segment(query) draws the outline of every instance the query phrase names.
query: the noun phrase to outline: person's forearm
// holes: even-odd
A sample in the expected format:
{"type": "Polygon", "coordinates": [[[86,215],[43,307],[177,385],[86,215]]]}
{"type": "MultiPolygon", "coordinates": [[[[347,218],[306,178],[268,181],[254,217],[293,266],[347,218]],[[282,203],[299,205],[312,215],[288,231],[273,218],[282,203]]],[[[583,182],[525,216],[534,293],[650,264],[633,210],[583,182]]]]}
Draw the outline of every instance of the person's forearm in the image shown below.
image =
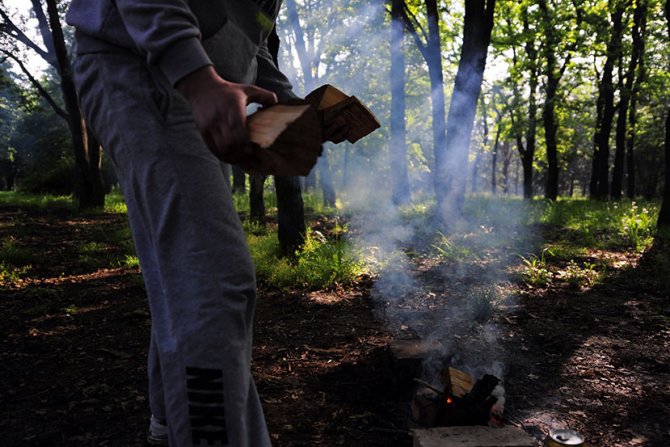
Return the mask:
{"type": "Polygon", "coordinates": [[[267,48],[267,43],[260,46],[256,59],[258,64],[257,76],[255,84],[263,88],[274,92],[281,101],[299,98],[293,91],[291,83],[288,79],[276,66],[267,48]]]}

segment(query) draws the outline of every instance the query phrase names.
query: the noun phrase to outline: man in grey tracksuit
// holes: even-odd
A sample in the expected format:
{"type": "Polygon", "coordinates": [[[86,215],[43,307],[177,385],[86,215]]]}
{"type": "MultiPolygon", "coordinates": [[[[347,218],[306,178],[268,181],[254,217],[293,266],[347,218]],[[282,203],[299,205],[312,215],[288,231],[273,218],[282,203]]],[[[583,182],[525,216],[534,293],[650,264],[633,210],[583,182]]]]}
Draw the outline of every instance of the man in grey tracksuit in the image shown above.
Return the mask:
{"type": "Polygon", "coordinates": [[[149,298],[152,322],[148,369],[150,406],[154,419],[166,424],[171,447],[209,446],[262,447],[271,445],[260,403],[250,372],[252,323],[255,301],[255,276],[244,235],[218,160],[244,164],[250,155],[245,125],[245,106],[252,101],[270,105],[280,98],[292,98],[291,86],[272,61],[266,42],[279,9],[279,0],[72,0],[66,21],[76,28],[77,56],[73,71],[84,116],[114,163],[127,204],[130,222],[149,298]]]}

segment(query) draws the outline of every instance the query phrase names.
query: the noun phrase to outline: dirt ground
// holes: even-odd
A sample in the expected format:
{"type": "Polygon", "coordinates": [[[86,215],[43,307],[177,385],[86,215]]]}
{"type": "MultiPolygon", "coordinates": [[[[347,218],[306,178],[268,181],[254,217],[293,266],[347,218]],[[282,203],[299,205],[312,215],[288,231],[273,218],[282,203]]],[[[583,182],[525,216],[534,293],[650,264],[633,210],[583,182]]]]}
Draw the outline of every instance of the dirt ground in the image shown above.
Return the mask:
{"type": "MultiPolygon", "coordinates": [[[[79,243],[124,228],[124,216],[112,215],[85,217],[5,207],[0,209],[0,241],[12,235],[21,245],[41,254],[22,282],[0,288],[0,307],[3,317],[0,326],[0,444],[6,446],[143,446],[149,413],[146,397],[146,359],[150,322],[138,269],[122,267],[91,271],[85,261],[72,255],[79,243]]],[[[540,441],[550,427],[569,426],[583,433],[591,446],[669,446],[670,442],[670,311],[668,292],[658,290],[635,254],[592,252],[593,257],[613,256],[607,281],[593,287],[554,286],[539,288],[515,285],[515,299],[503,313],[494,317],[507,361],[504,379],[506,394],[505,416],[508,423],[521,426],[540,441]]],[[[281,293],[260,287],[256,319],[253,371],[264,406],[270,432],[275,446],[409,446],[413,443],[405,425],[407,405],[391,396],[388,344],[392,336],[379,319],[371,295],[372,280],[363,277],[356,287],[318,292],[296,291],[281,293]]]]}

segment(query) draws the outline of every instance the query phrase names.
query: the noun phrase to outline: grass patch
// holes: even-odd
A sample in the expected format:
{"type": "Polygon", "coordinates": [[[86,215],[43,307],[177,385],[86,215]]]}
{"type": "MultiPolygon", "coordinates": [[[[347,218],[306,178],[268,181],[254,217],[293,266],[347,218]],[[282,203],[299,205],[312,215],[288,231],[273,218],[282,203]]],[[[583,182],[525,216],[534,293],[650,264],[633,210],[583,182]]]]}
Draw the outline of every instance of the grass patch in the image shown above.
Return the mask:
{"type": "Polygon", "coordinates": [[[471,244],[464,243],[463,238],[459,238],[458,242],[454,236],[449,237],[439,231],[436,241],[432,246],[434,255],[443,261],[450,262],[465,262],[476,259],[477,257],[471,244]]]}
{"type": "Polygon", "coordinates": [[[31,249],[18,246],[15,237],[10,236],[10,237],[5,238],[0,247],[0,261],[8,265],[12,265],[20,267],[30,265],[38,256],[31,249]]]}
{"type": "Polygon", "coordinates": [[[15,191],[0,191],[0,205],[12,205],[48,211],[62,210],[73,211],[76,209],[72,196],[58,196],[45,194],[41,195],[24,193],[15,191]]]}
{"type": "Polygon", "coordinates": [[[11,236],[4,239],[0,246],[0,285],[9,285],[17,282],[31,269],[33,264],[37,258],[37,254],[27,248],[18,246],[14,237],[11,236]]]}
{"type": "Polygon", "coordinates": [[[96,270],[100,268],[108,267],[115,264],[117,259],[111,246],[104,242],[91,241],[89,242],[83,243],[78,246],[78,255],[77,260],[80,267],[85,269],[96,270]]]}
{"type": "Polygon", "coordinates": [[[105,196],[105,202],[104,211],[108,213],[115,214],[127,214],[127,207],[123,196],[120,190],[114,189],[105,196]]]}
{"type": "Polygon", "coordinates": [[[248,239],[258,278],[262,282],[271,287],[285,289],[296,287],[305,288],[313,290],[337,285],[351,285],[365,270],[359,256],[345,237],[334,240],[328,240],[319,233],[308,231],[304,247],[293,259],[279,258],[279,247],[276,232],[266,232],[262,234],[248,234],[248,239]]]}

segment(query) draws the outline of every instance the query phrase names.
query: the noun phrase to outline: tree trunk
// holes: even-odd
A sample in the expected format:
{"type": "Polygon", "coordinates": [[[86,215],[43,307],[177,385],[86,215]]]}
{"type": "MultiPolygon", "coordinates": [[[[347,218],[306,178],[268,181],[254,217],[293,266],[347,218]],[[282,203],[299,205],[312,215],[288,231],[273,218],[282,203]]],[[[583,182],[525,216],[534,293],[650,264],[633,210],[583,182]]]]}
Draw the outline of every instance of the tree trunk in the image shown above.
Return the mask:
{"type": "Polygon", "coordinates": [[[342,181],[341,186],[343,190],[346,190],[349,185],[350,167],[351,147],[349,142],[345,141],[344,157],[342,169],[342,181]]]}
{"type": "MultiPolygon", "coordinates": [[[[670,111],[668,111],[665,126],[665,182],[662,205],[660,210],[657,224],[659,228],[666,229],[670,229],[670,111]]],[[[670,38],[670,0],[666,0],[665,7],[665,13],[667,24],[668,37],[670,38]]]]}
{"type": "Polygon", "coordinates": [[[636,191],[635,157],[634,156],[635,140],[637,129],[637,101],[641,87],[645,81],[645,66],[644,62],[647,15],[647,4],[646,0],[640,0],[635,9],[633,33],[633,52],[638,54],[637,68],[631,93],[628,115],[628,123],[626,135],[626,144],[627,195],[632,201],[635,197],[636,191]]]}
{"type": "Polygon", "coordinates": [[[246,175],[243,169],[236,165],[232,165],[232,175],[233,179],[232,184],[232,189],[233,193],[242,193],[242,194],[246,192],[246,175]]]}
{"type": "Polygon", "coordinates": [[[479,166],[484,152],[489,142],[489,133],[487,112],[488,108],[486,102],[483,97],[480,97],[482,137],[482,144],[478,147],[472,169],[471,176],[471,192],[474,193],[478,192],[478,180],[479,166]]]}
{"type": "Polygon", "coordinates": [[[81,189],[78,193],[80,202],[80,208],[89,208],[93,207],[97,208],[104,207],[105,195],[105,187],[102,175],[102,149],[100,144],[90,129],[84,123],[85,133],[85,146],[88,150],[88,159],[86,164],[87,172],[87,179],[90,179],[90,188],[81,189]],[[82,203],[91,205],[82,206],[82,203]]]}
{"type": "MultiPolygon", "coordinates": [[[[638,0],[635,4],[632,34],[633,39],[632,51],[627,71],[624,77],[623,86],[621,90],[616,131],[616,148],[611,193],[612,198],[616,200],[621,198],[623,186],[624,168],[624,160],[626,159],[627,151],[628,130],[629,106],[634,107],[637,105],[631,101],[633,95],[633,91],[635,83],[635,74],[638,70],[644,49],[644,43],[643,36],[646,25],[647,4],[645,0],[638,0]]],[[[631,162],[632,156],[632,151],[627,161],[631,162]]],[[[635,113],[631,111],[630,113],[631,117],[635,113]]],[[[630,133],[634,132],[631,128],[630,133]]]]}
{"type": "Polygon", "coordinates": [[[323,205],[329,207],[335,207],[336,203],[336,195],[332,179],[328,157],[326,148],[325,147],[323,153],[320,158],[318,166],[319,168],[319,176],[321,189],[323,193],[323,205]]]}
{"type": "Polygon", "coordinates": [[[72,70],[58,13],[56,0],[46,0],[47,10],[51,32],[51,37],[56,58],[58,72],[61,80],[60,85],[66,110],[68,114],[68,127],[72,138],[77,171],[77,189],[79,196],[79,209],[104,207],[105,197],[100,166],[101,155],[100,145],[96,142],[87,147],[87,140],[93,142],[86,136],[86,128],[80,111],[72,74],[72,70]]]}
{"type": "MultiPolygon", "coordinates": [[[[670,110],[666,116],[665,131],[665,183],[663,195],[663,201],[659,212],[658,223],[658,228],[670,228],[670,110]]],[[[666,0],[666,6],[670,1],[670,0],[666,0]]],[[[666,7],[666,13],[667,11],[667,5],[666,7]]]]}
{"type": "Polygon", "coordinates": [[[607,200],[609,193],[609,176],[610,138],[615,110],[614,101],[613,69],[616,61],[620,58],[623,20],[622,19],[625,7],[624,2],[615,0],[617,5],[612,13],[612,29],[607,48],[607,56],[603,71],[602,78],[598,87],[598,95],[596,113],[596,127],[594,135],[594,154],[592,166],[592,176],[590,192],[592,198],[607,200]]]}
{"type": "Polygon", "coordinates": [[[404,5],[404,0],[391,0],[391,43],[390,48],[391,54],[390,77],[391,90],[390,145],[389,149],[392,189],[392,200],[395,205],[409,204],[410,196],[407,155],[405,115],[405,72],[404,49],[404,36],[402,18],[402,13],[404,5]]]}
{"type": "Polygon", "coordinates": [[[538,76],[537,57],[538,51],[535,45],[535,40],[530,33],[530,29],[527,10],[524,10],[523,23],[524,21],[524,33],[529,37],[525,43],[525,47],[530,65],[529,90],[529,95],[528,116],[526,134],[526,145],[525,150],[521,156],[521,161],[523,169],[523,193],[524,199],[532,199],[533,195],[533,165],[536,148],[537,108],[537,100],[536,95],[538,83],[538,76]]]}
{"type": "Polygon", "coordinates": [[[511,160],[509,142],[504,142],[502,146],[503,160],[502,172],[503,184],[503,188],[502,190],[504,195],[509,195],[509,168],[511,160]]]}
{"type": "MultiPolygon", "coordinates": [[[[304,214],[304,207],[299,177],[289,177],[275,176],[274,179],[277,198],[278,216],[278,236],[281,256],[291,256],[303,246],[306,232],[306,228],[304,214]]],[[[276,65],[278,65],[278,54],[280,43],[278,36],[274,28],[268,40],[271,53],[276,65]]],[[[293,8],[295,11],[295,4],[293,8]]],[[[297,22],[297,15],[295,18],[297,22]]]]}
{"type": "Polygon", "coordinates": [[[250,190],[249,194],[250,208],[250,220],[262,225],[265,223],[265,215],[264,190],[264,184],[266,177],[262,175],[250,175],[250,190]]]}
{"type": "Polygon", "coordinates": [[[545,199],[556,200],[558,196],[559,174],[557,138],[558,125],[556,120],[555,107],[559,82],[571,56],[567,56],[562,68],[558,70],[555,50],[558,48],[558,38],[552,23],[552,18],[549,11],[546,0],[539,0],[538,4],[543,16],[545,24],[544,29],[545,41],[543,47],[545,61],[546,95],[542,111],[543,126],[545,131],[545,136],[547,159],[547,169],[545,191],[545,199]]]}
{"type": "Polygon", "coordinates": [[[275,187],[277,196],[278,216],[278,235],[281,257],[292,256],[303,246],[306,232],[304,213],[304,206],[302,198],[300,183],[298,177],[289,177],[275,176],[275,187]]]}
{"type": "Polygon", "coordinates": [[[497,128],[496,135],[492,152],[491,177],[491,192],[494,196],[497,192],[497,161],[499,145],[499,141],[502,127],[499,120],[497,124],[497,128]]]}
{"type": "MultiPolygon", "coordinates": [[[[466,0],[462,47],[447,119],[445,145],[437,148],[440,152],[436,154],[436,195],[438,218],[444,225],[450,216],[461,214],[465,196],[465,190],[468,154],[477,103],[480,92],[493,23],[495,0],[466,0]]],[[[437,14],[436,6],[433,14],[437,14]]],[[[438,25],[436,20],[434,26],[438,25]]]]}
{"type": "Polygon", "coordinates": [[[477,151],[473,164],[471,172],[471,193],[478,193],[478,185],[479,165],[480,165],[483,152],[483,147],[480,147],[477,151]]]}
{"type": "MultiPolygon", "coordinates": [[[[554,102],[556,94],[556,85],[547,88],[547,96],[543,108],[543,122],[545,131],[545,135],[548,167],[547,165],[547,177],[545,191],[545,198],[551,200],[556,200],[558,196],[559,170],[558,163],[558,154],[556,137],[557,127],[555,116],[555,107],[554,102]]],[[[552,78],[552,84],[556,81],[552,78]]]]}

